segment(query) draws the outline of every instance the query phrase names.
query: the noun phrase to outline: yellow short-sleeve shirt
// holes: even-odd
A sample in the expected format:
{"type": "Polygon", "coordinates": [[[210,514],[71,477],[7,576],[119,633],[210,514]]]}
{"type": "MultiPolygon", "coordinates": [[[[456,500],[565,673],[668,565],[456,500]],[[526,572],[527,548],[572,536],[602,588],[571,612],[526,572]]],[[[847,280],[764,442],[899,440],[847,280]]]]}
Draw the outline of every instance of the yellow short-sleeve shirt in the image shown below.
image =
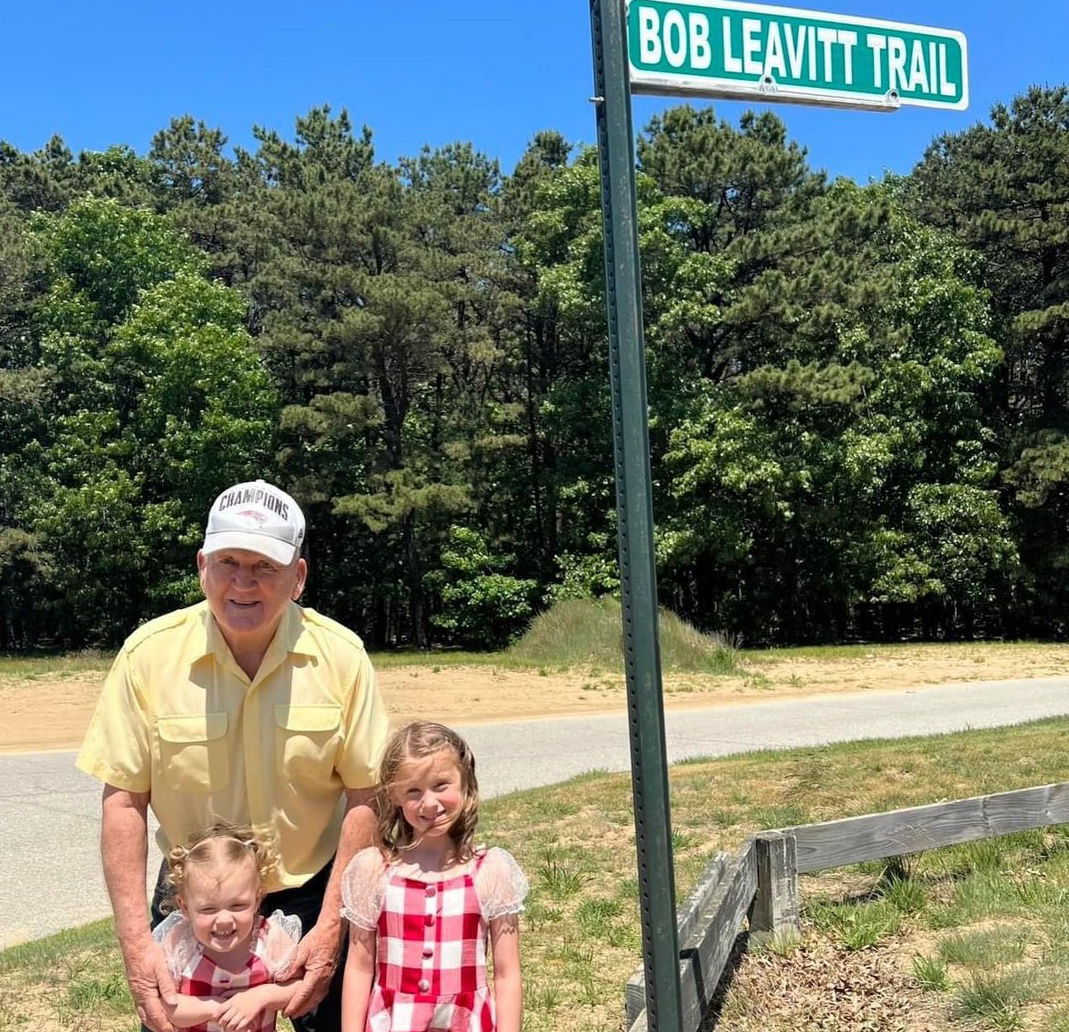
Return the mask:
{"type": "Polygon", "coordinates": [[[252,826],[271,836],[281,862],[266,890],[300,885],[325,866],[337,848],[344,790],[374,786],[387,732],[387,717],[370,662],[358,635],[314,611],[291,603],[253,680],[235,662],[206,602],[153,619],[133,633],[123,645],[106,680],[76,764],[81,770],[121,790],[150,793],[150,804],[160,824],[160,848],[182,842],[220,817],[252,826]]]}

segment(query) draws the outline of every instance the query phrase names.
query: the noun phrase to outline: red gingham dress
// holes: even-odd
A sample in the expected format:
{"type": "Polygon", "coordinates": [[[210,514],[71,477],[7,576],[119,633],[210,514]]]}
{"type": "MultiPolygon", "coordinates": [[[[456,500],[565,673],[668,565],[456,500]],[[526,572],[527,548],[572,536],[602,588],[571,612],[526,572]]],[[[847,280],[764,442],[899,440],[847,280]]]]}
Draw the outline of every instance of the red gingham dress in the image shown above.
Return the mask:
{"type": "MultiPolygon", "coordinates": [[[[237,991],[264,984],[273,980],[263,959],[252,953],[241,972],[227,971],[206,955],[201,954],[194,964],[181,976],[177,989],[180,994],[204,997],[220,1000],[225,999],[237,991]]],[[[273,1011],[264,1011],[248,1027],[248,1032],[275,1032],[277,1014],[273,1011]]],[[[222,1032],[222,1026],[213,1021],[189,1027],[188,1032],[222,1032]]]]}
{"type": "MultiPolygon", "coordinates": [[[[300,936],[298,919],[276,912],[269,918],[259,916],[253,931],[253,942],[249,957],[240,971],[232,972],[222,967],[204,953],[194,937],[188,921],[177,911],[153,932],[162,946],[180,994],[225,1000],[239,991],[273,981],[275,973],[288,958],[300,936]]],[[[247,1032],[275,1032],[277,1014],[273,1011],[265,1011],[247,1028],[247,1032]]],[[[222,1026],[215,1022],[206,1022],[189,1028],[188,1032],[222,1032],[222,1026]]]]}
{"type": "MultiPolygon", "coordinates": [[[[494,1032],[496,1026],[493,999],[487,984],[487,938],[489,921],[476,888],[477,874],[489,855],[481,852],[462,873],[431,881],[408,877],[388,865],[381,876],[381,905],[376,924],[376,975],[370,996],[366,1032],[494,1032]]],[[[518,882],[516,903],[502,912],[518,912],[527,886],[513,860],[508,856],[518,882]]]]}

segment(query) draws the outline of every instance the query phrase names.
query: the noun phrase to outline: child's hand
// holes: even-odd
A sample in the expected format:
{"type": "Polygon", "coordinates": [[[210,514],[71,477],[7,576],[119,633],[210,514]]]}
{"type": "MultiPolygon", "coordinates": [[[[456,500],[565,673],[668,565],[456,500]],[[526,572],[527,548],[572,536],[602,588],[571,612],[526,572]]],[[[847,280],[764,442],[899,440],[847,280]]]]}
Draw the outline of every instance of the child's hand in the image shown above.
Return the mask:
{"type": "Polygon", "coordinates": [[[190,996],[179,994],[172,1005],[161,999],[164,1009],[171,1024],[177,1029],[185,1029],[211,1022],[217,1022],[224,1005],[219,1001],[205,997],[190,996]]]}
{"type": "Polygon", "coordinates": [[[216,1020],[226,1032],[242,1032],[251,1027],[263,1009],[264,1001],[262,995],[255,988],[239,992],[223,1003],[219,1014],[216,1020]]]}

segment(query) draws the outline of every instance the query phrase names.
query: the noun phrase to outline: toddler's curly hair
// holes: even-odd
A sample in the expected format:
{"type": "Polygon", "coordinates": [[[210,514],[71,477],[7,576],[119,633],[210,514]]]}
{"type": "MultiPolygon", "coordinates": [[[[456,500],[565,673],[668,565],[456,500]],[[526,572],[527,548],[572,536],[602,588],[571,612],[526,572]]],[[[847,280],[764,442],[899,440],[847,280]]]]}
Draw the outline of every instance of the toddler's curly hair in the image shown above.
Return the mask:
{"type": "Polygon", "coordinates": [[[274,853],[252,827],[233,824],[220,819],[190,837],[185,844],[172,847],[167,856],[167,869],[166,881],[171,893],[167,903],[172,910],[175,906],[175,899],[185,888],[191,868],[219,864],[227,867],[251,861],[261,886],[277,864],[274,853]]]}

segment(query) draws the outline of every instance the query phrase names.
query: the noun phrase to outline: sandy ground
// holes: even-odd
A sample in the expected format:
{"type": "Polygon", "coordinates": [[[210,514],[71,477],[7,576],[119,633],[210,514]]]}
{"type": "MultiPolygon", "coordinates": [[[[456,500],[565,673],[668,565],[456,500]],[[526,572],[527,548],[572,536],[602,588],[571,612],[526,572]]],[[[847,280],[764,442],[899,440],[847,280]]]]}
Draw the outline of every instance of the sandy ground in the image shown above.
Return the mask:
{"type": "MultiPolygon", "coordinates": [[[[843,650],[830,656],[791,652],[743,653],[739,660],[746,673],[739,676],[665,675],[664,682],[666,708],[685,708],[832,693],[878,690],[910,690],[927,684],[1069,675],[1069,645],[983,644],[979,645],[915,645],[843,650]]],[[[483,666],[420,666],[383,668],[378,678],[394,723],[418,717],[434,717],[450,724],[611,712],[627,706],[623,673],[517,671],[483,666]]],[[[101,673],[38,676],[32,678],[0,677],[0,753],[75,748],[79,745],[105,674],[101,673]]]]}

